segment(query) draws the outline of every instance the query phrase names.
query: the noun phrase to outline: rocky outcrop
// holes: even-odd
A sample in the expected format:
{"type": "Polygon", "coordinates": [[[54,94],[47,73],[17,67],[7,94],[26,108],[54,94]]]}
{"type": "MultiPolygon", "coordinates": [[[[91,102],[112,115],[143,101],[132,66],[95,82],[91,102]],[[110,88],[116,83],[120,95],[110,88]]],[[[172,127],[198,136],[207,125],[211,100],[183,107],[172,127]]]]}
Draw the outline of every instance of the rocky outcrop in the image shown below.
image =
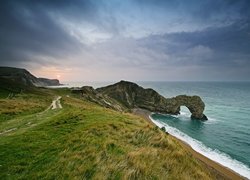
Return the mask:
{"type": "Polygon", "coordinates": [[[42,78],[37,78],[38,82],[38,83],[34,85],[39,86],[43,86],[41,87],[46,86],[57,86],[61,85],[58,79],[52,79],[42,78]]]}
{"type": "Polygon", "coordinates": [[[127,108],[130,109],[137,107],[147,109],[151,111],[158,112],[163,112],[166,107],[165,100],[165,98],[157,93],[155,90],[151,89],[145,89],[141,87],[134,83],[125,81],[121,81],[118,83],[105,87],[96,89],[99,95],[100,94],[110,97],[114,99],[127,108]]]}
{"type": "Polygon", "coordinates": [[[34,86],[39,87],[50,86],[54,86],[61,85],[59,81],[60,80],[54,79],[38,78],[33,75],[28,71],[24,69],[9,67],[0,67],[0,78],[4,80],[10,81],[17,84],[21,84],[24,86],[34,86]]]}
{"type": "Polygon", "coordinates": [[[97,92],[93,87],[89,86],[84,86],[81,88],[73,88],[72,87],[71,92],[75,94],[80,94],[82,98],[108,108],[111,108],[120,111],[126,111],[129,109],[124,106],[124,105],[119,103],[119,102],[112,98],[104,94],[100,93],[97,92]]]}
{"type": "Polygon", "coordinates": [[[191,113],[191,118],[194,119],[207,120],[207,117],[203,114],[204,108],[205,110],[205,105],[201,98],[198,96],[194,96],[180,95],[173,98],[167,99],[167,101],[172,102],[168,107],[168,108],[172,114],[179,114],[180,112],[180,107],[182,106],[186,106],[189,110],[191,113]]]}
{"type": "Polygon", "coordinates": [[[120,82],[109,86],[96,89],[96,90],[91,87],[84,87],[78,90],[84,98],[90,100],[103,106],[112,108],[118,110],[122,111],[126,110],[130,110],[134,108],[140,108],[148,110],[152,112],[157,112],[171,114],[180,114],[180,106],[186,106],[190,111],[192,115],[191,118],[194,119],[207,120],[206,116],[203,113],[205,107],[204,103],[199,96],[191,96],[181,95],[176,97],[170,98],[166,98],[162,96],[152,89],[146,89],[134,83],[125,81],[120,81],[120,82]]]}

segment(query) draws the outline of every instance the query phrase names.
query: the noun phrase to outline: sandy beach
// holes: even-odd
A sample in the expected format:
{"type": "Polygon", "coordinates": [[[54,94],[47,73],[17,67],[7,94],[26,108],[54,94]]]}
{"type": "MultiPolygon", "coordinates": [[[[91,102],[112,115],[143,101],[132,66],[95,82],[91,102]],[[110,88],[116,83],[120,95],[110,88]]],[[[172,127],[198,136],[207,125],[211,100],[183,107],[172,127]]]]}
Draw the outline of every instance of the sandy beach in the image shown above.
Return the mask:
{"type": "MultiPolygon", "coordinates": [[[[243,177],[237,173],[226,167],[225,167],[218,163],[195,151],[196,150],[193,150],[191,146],[185,142],[169,134],[174,140],[178,141],[178,143],[194,157],[208,168],[212,174],[215,174],[217,180],[218,179],[234,179],[232,180],[248,179],[243,177]]],[[[150,118],[151,112],[141,109],[135,109],[134,108],[133,113],[142,117],[150,123],[154,125],[155,125],[151,120],[150,118]]]]}

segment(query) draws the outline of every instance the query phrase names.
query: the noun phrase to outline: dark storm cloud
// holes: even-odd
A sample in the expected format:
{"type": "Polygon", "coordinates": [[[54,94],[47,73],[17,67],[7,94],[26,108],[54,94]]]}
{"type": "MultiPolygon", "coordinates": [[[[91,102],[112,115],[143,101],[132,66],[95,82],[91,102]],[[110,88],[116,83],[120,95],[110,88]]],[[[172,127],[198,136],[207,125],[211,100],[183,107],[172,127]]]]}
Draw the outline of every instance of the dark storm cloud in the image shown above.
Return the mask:
{"type": "MultiPolygon", "coordinates": [[[[171,57],[173,65],[188,65],[192,64],[192,59],[198,58],[198,61],[193,62],[197,65],[201,65],[205,66],[209,65],[216,66],[232,66],[230,67],[245,65],[250,66],[250,23],[244,20],[225,27],[215,28],[209,28],[202,31],[174,33],[161,35],[152,35],[146,38],[139,39],[140,45],[159,52],[163,52],[171,57]],[[202,55],[210,53],[209,58],[202,55]],[[178,61],[181,57],[183,61],[178,61]],[[201,56],[197,56],[198,53],[201,56]]],[[[170,61],[166,60],[166,65],[170,61]]]]}
{"type": "MultiPolygon", "coordinates": [[[[169,67],[179,69],[178,77],[196,77],[196,74],[189,75],[197,70],[213,73],[213,69],[220,69],[232,75],[241,74],[240,72],[250,73],[250,0],[244,0],[157,0],[129,0],[125,1],[113,0],[30,0],[1,0],[0,5],[0,65],[19,66],[31,63],[48,66],[53,65],[65,64],[65,67],[73,66],[69,68],[91,66],[92,70],[98,71],[103,68],[108,68],[107,72],[111,72],[116,68],[124,69],[125,74],[125,68],[137,67],[143,72],[151,68],[152,74],[157,75],[160,69],[162,69],[161,77],[169,67]],[[186,73],[180,67],[186,68],[186,73]]],[[[147,73],[142,73],[141,77],[147,77],[147,73]]]]}
{"type": "MultiPolygon", "coordinates": [[[[61,27],[59,23],[54,20],[49,13],[52,12],[62,12],[66,15],[71,16],[76,16],[81,7],[82,14],[94,13],[95,7],[86,1],[81,1],[79,5],[71,3],[73,1],[64,1],[60,0],[52,1],[47,0],[39,1],[33,1],[29,0],[17,1],[9,0],[7,1],[1,1],[0,12],[0,60],[1,64],[17,65],[22,62],[34,61],[36,56],[42,56],[60,59],[64,58],[72,53],[76,53],[80,49],[81,45],[78,41],[61,27]],[[75,10],[78,10],[75,15],[75,10]]],[[[43,60],[39,63],[48,63],[43,60]]]]}
{"type": "Polygon", "coordinates": [[[164,9],[169,10],[178,11],[178,13],[183,13],[183,10],[186,15],[190,15],[194,18],[196,19],[200,19],[204,20],[205,19],[214,18],[214,16],[223,15],[224,17],[230,13],[234,16],[238,14],[245,17],[247,16],[248,17],[250,13],[249,8],[250,10],[250,1],[248,0],[215,0],[217,1],[211,0],[201,0],[203,1],[191,0],[188,1],[184,0],[135,0],[139,6],[144,7],[148,7],[153,8],[155,7],[164,9]]]}

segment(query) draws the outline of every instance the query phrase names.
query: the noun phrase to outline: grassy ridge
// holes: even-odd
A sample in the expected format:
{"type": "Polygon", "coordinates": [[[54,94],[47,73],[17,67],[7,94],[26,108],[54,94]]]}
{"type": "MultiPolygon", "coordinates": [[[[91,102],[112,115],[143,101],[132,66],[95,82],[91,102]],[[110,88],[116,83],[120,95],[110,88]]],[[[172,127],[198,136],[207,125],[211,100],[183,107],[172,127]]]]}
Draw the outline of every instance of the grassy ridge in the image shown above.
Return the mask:
{"type": "MultiPolygon", "coordinates": [[[[46,97],[52,97],[58,94],[62,95],[62,101],[63,109],[44,111],[39,113],[24,109],[18,116],[14,115],[7,120],[2,121],[0,132],[4,129],[18,128],[10,132],[0,135],[0,175],[1,179],[35,179],[39,178],[52,179],[167,179],[211,179],[212,175],[174,140],[159,129],[139,117],[125,113],[121,113],[72,97],[67,97],[68,90],[52,90],[44,95],[39,95],[39,99],[43,101],[43,105],[48,107],[49,103],[46,97]]],[[[25,100],[33,104],[37,100],[31,96],[25,100]]],[[[20,98],[12,99],[18,104],[20,98]]],[[[0,100],[0,106],[5,107],[0,100]]]]}

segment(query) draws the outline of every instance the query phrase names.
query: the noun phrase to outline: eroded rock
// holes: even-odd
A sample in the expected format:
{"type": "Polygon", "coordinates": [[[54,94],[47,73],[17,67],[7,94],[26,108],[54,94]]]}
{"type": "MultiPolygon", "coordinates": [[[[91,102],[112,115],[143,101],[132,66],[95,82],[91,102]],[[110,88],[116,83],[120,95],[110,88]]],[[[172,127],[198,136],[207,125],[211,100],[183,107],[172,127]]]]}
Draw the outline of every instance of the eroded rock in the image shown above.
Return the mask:
{"type": "Polygon", "coordinates": [[[193,96],[181,95],[171,98],[166,98],[162,96],[152,89],[146,89],[134,83],[125,81],[121,81],[117,83],[106,87],[99,88],[95,90],[89,87],[83,87],[81,91],[83,97],[106,107],[109,107],[120,111],[129,110],[136,108],[142,108],[148,110],[152,112],[157,112],[171,114],[180,114],[180,106],[186,106],[192,114],[191,117],[192,119],[207,120],[207,117],[203,113],[205,108],[205,104],[199,96],[193,96]]]}

